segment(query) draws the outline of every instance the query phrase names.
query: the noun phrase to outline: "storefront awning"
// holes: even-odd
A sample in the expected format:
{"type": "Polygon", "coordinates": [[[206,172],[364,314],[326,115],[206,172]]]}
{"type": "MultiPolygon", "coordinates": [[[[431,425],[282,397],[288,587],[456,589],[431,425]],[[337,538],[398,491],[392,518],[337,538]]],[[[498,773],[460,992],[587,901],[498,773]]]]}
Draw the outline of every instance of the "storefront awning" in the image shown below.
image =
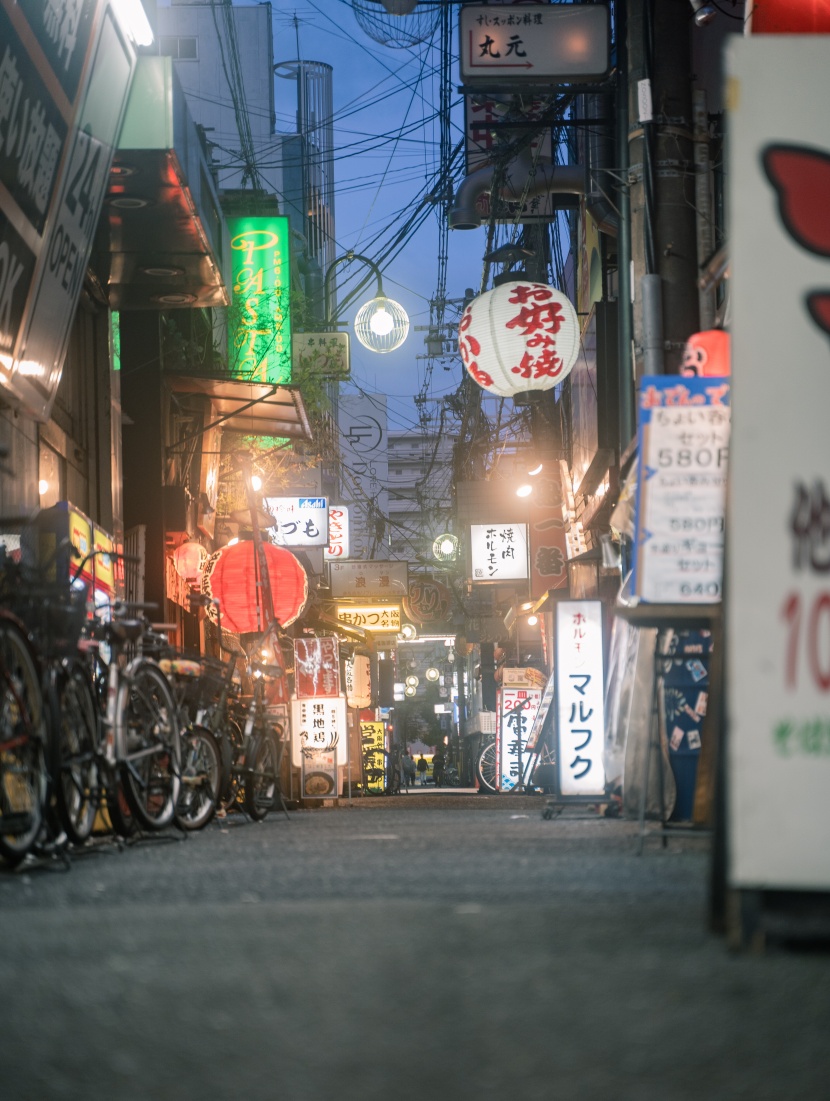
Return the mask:
{"type": "Polygon", "coordinates": [[[216,414],[214,423],[220,422],[222,428],[247,434],[312,441],[312,434],[299,387],[266,384],[237,379],[195,375],[167,375],[166,379],[173,393],[201,394],[210,398],[216,414]]]}

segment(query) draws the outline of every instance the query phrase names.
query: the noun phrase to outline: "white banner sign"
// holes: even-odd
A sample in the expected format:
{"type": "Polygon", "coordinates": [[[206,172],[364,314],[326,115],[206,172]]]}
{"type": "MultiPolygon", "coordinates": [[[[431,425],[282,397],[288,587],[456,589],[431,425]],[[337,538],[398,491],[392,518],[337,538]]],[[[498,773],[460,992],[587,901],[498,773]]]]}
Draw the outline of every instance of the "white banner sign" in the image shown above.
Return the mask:
{"type": "Polygon", "coordinates": [[[292,547],[324,547],[328,545],[328,503],[326,497],[264,497],[264,507],[274,518],[276,522],[273,528],[268,529],[273,543],[279,546],[292,547]]]}
{"type": "Polygon", "coordinates": [[[401,600],[408,595],[408,566],[406,562],[369,560],[337,563],[333,563],[330,569],[330,576],[332,596],[336,599],[348,598],[363,599],[372,598],[401,600]]]}
{"type": "Polygon", "coordinates": [[[324,551],[324,561],[337,561],[350,557],[350,542],[349,511],[347,507],[342,505],[329,505],[328,516],[328,544],[324,551]]]}
{"type": "Polygon", "coordinates": [[[604,702],[602,606],[599,601],[559,602],[556,606],[556,635],[557,761],[560,795],[579,798],[605,795],[604,744],[604,702]]]}
{"type": "Polygon", "coordinates": [[[528,578],[528,541],[527,524],[509,524],[471,525],[471,568],[472,580],[476,582],[497,582],[507,580],[523,580],[528,578]]]}
{"type": "Polygon", "coordinates": [[[497,746],[497,784],[501,792],[510,792],[519,785],[528,762],[527,741],[541,703],[542,690],[533,688],[502,688],[499,694],[499,734],[497,746]]]}
{"type": "Polygon", "coordinates": [[[316,697],[292,701],[292,761],[295,767],[302,766],[303,754],[307,751],[332,751],[347,737],[347,717],[345,696],[335,697],[316,697]]]}
{"type": "Polygon", "coordinates": [[[731,445],[726,604],[728,759],[727,764],[729,881],[739,889],[830,890],[830,545],[830,447],[827,430],[830,389],[830,243],[827,212],[830,171],[830,37],[767,35],[754,37],[731,36],[726,58],[730,106],[728,150],[730,282],[733,324],[735,420],[731,445]]]}

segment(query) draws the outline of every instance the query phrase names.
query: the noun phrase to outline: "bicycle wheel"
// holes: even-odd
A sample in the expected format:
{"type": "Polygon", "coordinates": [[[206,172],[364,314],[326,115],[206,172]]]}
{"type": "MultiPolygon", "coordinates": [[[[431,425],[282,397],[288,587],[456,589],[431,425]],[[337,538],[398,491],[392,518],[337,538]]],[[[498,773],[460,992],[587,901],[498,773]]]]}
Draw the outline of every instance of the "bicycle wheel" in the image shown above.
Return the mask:
{"type": "Polygon", "coordinates": [[[59,713],[55,779],[55,798],[61,823],[71,841],[82,845],[91,835],[101,798],[101,789],[96,752],[97,732],[96,704],[88,672],[83,666],[74,664],[64,672],[58,686],[58,703],[59,713]]]}
{"type": "Polygon", "coordinates": [[[197,830],[207,826],[216,812],[222,773],[220,749],[214,736],[207,728],[196,725],[182,733],[181,787],[175,814],[175,821],[180,828],[187,830],[197,830]]]}
{"type": "Polygon", "coordinates": [[[147,659],[140,659],[128,668],[119,686],[117,706],[117,718],[124,735],[125,757],[119,766],[128,802],[139,823],[150,830],[162,829],[173,821],[180,787],[180,743],[177,710],[168,681],[155,663],[147,659]]]}
{"type": "Polygon", "coordinates": [[[25,637],[14,622],[0,622],[0,853],[11,865],[19,864],[30,850],[41,832],[48,789],[48,775],[46,757],[46,734],[42,692],[36,667],[25,637]]]}
{"type": "Polygon", "coordinates": [[[497,775],[496,742],[494,741],[487,744],[482,751],[477,762],[476,772],[480,788],[494,793],[498,790],[497,775]]]}
{"type": "Polygon", "coordinates": [[[280,794],[278,773],[279,751],[276,739],[269,733],[254,736],[249,749],[249,766],[246,770],[244,784],[244,806],[247,813],[254,821],[263,820],[269,812],[276,808],[280,794]]]}

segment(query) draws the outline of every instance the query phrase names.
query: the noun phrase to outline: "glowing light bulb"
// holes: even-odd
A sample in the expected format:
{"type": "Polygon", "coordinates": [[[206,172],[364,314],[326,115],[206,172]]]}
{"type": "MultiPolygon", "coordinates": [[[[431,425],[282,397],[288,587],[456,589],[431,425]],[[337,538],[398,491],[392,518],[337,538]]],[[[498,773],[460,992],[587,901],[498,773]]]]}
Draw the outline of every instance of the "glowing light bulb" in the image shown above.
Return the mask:
{"type": "Polygon", "coordinates": [[[40,479],[38,485],[39,494],[42,496],[48,492],[49,488],[49,482],[45,479],[40,479]]]}
{"type": "Polygon", "coordinates": [[[260,477],[256,475],[251,475],[251,485],[254,490],[258,491],[262,489],[262,481],[260,477]]]}
{"type": "Polygon", "coordinates": [[[533,487],[529,484],[522,484],[516,491],[516,496],[523,498],[528,496],[533,492],[533,487]]]}
{"type": "Polygon", "coordinates": [[[394,326],[394,320],[389,312],[382,305],[372,316],[369,324],[372,331],[379,336],[384,336],[390,333],[394,326]]]}

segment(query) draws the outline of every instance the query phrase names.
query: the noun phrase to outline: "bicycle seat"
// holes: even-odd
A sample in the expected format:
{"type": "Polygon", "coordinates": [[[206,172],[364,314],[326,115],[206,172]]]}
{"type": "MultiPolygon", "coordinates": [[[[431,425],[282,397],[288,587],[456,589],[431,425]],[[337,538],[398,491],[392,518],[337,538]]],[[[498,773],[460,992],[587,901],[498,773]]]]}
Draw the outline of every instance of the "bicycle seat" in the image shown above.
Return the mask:
{"type": "Polygon", "coordinates": [[[109,634],[123,641],[135,641],[139,639],[144,632],[144,624],[142,620],[132,619],[115,619],[107,625],[109,634]]]}

